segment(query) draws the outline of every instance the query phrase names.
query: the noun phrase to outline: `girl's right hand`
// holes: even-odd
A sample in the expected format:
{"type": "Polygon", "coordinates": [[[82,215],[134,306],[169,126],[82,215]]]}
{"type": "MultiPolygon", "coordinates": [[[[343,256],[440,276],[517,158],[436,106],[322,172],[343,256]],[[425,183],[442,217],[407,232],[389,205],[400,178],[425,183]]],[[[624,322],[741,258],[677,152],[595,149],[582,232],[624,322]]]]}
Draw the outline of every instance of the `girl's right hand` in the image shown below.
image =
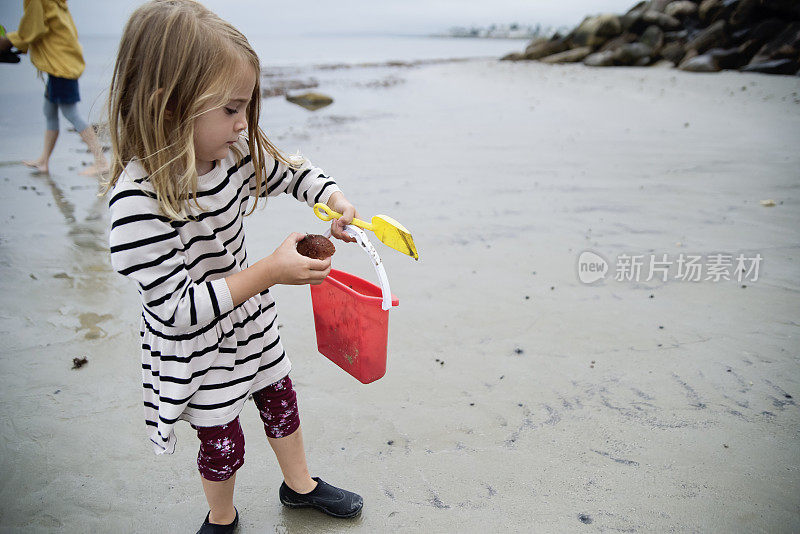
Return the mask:
{"type": "Polygon", "coordinates": [[[331,258],[320,260],[310,258],[300,255],[296,248],[297,242],[305,238],[305,234],[294,232],[269,256],[265,258],[269,263],[269,277],[274,284],[300,285],[306,284],[315,285],[320,284],[330,272],[331,266],[331,258]]]}

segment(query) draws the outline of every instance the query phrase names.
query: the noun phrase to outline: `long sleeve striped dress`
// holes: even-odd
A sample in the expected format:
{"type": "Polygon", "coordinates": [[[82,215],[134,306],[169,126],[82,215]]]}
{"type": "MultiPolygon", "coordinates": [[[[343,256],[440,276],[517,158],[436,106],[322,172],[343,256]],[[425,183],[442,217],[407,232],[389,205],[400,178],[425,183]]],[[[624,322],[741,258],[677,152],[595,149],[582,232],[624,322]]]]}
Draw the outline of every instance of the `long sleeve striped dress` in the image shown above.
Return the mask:
{"type": "MultiPolygon", "coordinates": [[[[116,271],[134,280],[141,298],[142,373],[145,415],[149,436],[156,454],[173,453],[175,445],[174,424],[181,419],[197,426],[215,426],[230,422],[239,414],[248,395],[288,375],[290,367],[277,330],[275,303],[268,290],[234,307],[225,277],[248,267],[243,226],[243,219],[250,197],[256,190],[255,172],[245,143],[238,143],[245,156],[240,159],[232,152],[208,174],[199,177],[197,198],[204,210],[197,210],[193,221],[172,221],[160,213],[156,196],[141,164],[132,160],[113,188],[109,203],[111,224],[110,237],[111,263],[116,271]]],[[[310,206],[327,200],[339,188],[334,181],[308,162],[295,171],[267,156],[265,163],[267,182],[261,194],[271,196],[287,193],[310,206]]]]}

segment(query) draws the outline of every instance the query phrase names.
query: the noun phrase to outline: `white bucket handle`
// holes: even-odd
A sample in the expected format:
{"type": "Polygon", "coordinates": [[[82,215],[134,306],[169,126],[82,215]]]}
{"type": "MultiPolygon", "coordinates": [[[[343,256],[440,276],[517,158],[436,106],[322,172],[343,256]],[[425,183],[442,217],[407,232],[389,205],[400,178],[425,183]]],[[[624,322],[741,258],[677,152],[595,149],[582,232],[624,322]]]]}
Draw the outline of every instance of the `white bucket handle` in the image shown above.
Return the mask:
{"type": "MultiPolygon", "coordinates": [[[[383,310],[389,310],[392,306],[392,295],[388,279],[382,262],[376,250],[369,240],[365,232],[361,229],[353,225],[347,225],[344,232],[354,238],[358,244],[369,256],[375,268],[382,292],[382,304],[381,306],[383,310]]],[[[330,226],[323,235],[326,237],[332,236],[330,226]]]]}

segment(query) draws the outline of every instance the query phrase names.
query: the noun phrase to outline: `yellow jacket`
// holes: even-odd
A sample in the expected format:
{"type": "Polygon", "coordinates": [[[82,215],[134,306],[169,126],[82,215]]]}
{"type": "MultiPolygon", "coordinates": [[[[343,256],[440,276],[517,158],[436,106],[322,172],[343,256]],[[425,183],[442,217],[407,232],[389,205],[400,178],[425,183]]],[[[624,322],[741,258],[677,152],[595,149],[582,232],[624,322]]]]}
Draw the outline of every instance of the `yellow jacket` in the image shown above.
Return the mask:
{"type": "Polygon", "coordinates": [[[78,79],[85,67],[81,46],[78,41],[77,30],[64,0],[24,0],[24,13],[16,32],[8,33],[7,37],[17,49],[23,52],[30,52],[30,57],[33,64],[39,70],[61,78],[78,79]]]}

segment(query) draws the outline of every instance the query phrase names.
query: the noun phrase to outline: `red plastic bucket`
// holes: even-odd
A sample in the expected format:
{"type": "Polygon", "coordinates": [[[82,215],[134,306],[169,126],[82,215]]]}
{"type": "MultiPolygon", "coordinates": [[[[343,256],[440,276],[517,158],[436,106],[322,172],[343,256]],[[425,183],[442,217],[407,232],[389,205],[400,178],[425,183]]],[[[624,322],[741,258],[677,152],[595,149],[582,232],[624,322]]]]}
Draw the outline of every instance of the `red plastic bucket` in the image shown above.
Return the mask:
{"type": "MultiPolygon", "coordinates": [[[[384,376],[386,371],[389,311],[381,309],[382,295],[381,288],[367,281],[348,273],[332,269],[327,278],[319,285],[311,286],[311,292],[318,351],[341,368],[364,384],[370,383],[384,376]]],[[[392,305],[397,306],[400,300],[392,294],[392,305]]]]}
{"type": "MultiPolygon", "coordinates": [[[[333,269],[320,285],[310,286],[318,351],[349,374],[365,384],[375,381],[384,376],[386,371],[389,309],[399,304],[399,299],[391,293],[379,257],[375,266],[384,289],[352,274],[333,269]]],[[[377,254],[362,231],[358,243],[376,259],[377,254]]]]}

